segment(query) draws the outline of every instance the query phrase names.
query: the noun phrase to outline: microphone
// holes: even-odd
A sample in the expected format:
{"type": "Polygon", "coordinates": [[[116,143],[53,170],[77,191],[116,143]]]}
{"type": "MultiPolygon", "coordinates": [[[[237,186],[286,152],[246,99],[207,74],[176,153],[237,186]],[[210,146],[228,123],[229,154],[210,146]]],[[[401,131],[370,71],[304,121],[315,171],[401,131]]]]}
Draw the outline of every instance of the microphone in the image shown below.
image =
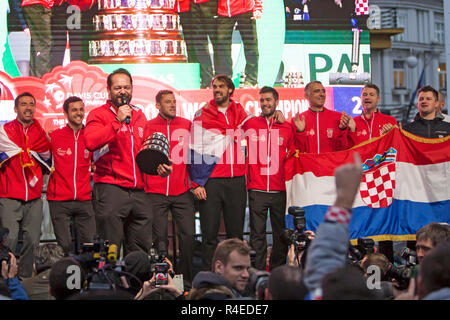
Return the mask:
{"type": "MultiPolygon", "coordinates": [[[[128,95],[124,94],[122,94],[121,97],[121,105],[128,105],[129,103],[129,99],[128,95]]],[[[125,120],[125,122],[127,125],[130,124],[130,120],[131,120],[130,116],[127,116],[125,120]]]]}

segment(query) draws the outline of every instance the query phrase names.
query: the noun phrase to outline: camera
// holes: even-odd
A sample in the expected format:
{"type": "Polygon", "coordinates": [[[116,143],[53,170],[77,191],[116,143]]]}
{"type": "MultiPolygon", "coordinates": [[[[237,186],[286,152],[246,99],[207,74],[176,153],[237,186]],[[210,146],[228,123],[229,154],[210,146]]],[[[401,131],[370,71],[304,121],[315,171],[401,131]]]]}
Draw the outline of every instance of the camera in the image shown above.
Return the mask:
{"type": "Polygon", "coordinates": [[[155,277],[155,287],[159,287],[162,285],[167,285],[168,283],[168,277],[169,265],[166,263],[156,263],[154,267],[155,277]]]}
{"type": "Polygon", "coordinates": [[[374,253],[375,249],[375,243],[373,239],[369,238],[358,238],[357,241],[357,245],[354,246],[350,244],[349,246],[349,250],[348,254],[347,261],[350,264],[354,264],[360,262],[365,256],[369,254],[374,253]]]}
{"type": "Polygon", "coordinates": [[[417,273],[416,256],[416,252],[409,249],[410,248],[406,248],[401,252],[401,257],[407,261],[405,265],[396,266],[392,264],[389,265],[388,270],[386,275],[391,279],[395,279],[398,284],[397,286],[399,290],[403,290],[408,288],[410,280],[413,276],[414,278],[417,273]]]}
{"type": "Polygon", "coordinates": [[[160,285],[164,285],[168,284],[168,274],[170,267],[166,261],[167,255],[166,242],[162,241],[158,243],[158,253],[155,252],[157,251],[153,248],[150,249],[150,254],[149,256],[151,268],[151,272],[155,275],[156,287],[159,287],[160,285]]]}
{"type": "Polygon", "coordinates": [[[102,240],[97,236],[92,243],[83,243],[80,255],[71,255],[71,257],[78,261],[83,268],[87,273],[87,290],[105,290],[114,289],[123,285],[119,277],[124,274],[122,271],[124,263],[117,261],[118,251],[118,247],[114,244],[110,244],[108,240],[102,240]]]}
{"type": "Polygon", "coordinates": [[[248,273],[249,271],[249,288],[251,292],[252,296],[259,300],[266,300],[265,294],[265,290],[268,286],[269,272],[255,269],[256,268],[249,268],[248,273]]]}
{"type": "Polygon", "coordinates": [[[6,239],[9,233],[9,229],[5,228],[0,228],[0,267],[3,261],[5,261],[9,266],[10,262],[10,257],[9,252],[11,252],[10,248],[9,248],[6,246],[5,245],[6,239]]]}
{"type": "Polygon", "coordinates": [[[284,242],[289,245],[294,245],[297,250],[305,250],[309,246],[310,242],[307,235],[304,232],[306,228],[305,210],[301,207],[296,206],[292,206],[288,208],[288,213],[293,216],[294,229],[285,229],[284,234],[284,242]]]}

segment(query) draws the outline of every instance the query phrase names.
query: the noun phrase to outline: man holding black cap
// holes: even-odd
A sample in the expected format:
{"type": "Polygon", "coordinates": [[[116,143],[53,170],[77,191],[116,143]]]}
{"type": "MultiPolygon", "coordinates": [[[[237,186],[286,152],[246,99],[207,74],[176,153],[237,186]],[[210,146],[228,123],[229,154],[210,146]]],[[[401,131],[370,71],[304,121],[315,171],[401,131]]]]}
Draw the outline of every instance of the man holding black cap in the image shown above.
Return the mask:
{"type": "Polygon", "coordinates": [[[193,260],[195,225],[195,217],[194,196],[190,191],[191,187],[187,170],[187,156],[191,125],[191,121],[176,115],[176,99],[174,93],[169,90],[160,90],[156,96],[156,107],[159,111],[158,116],[147,122],[144,131],[144,140],[156,133],[163,133],[170,143],[170,158],[173,162],[173,170],[169,177],[162,177],[155,175],[144,175],[145,191],[151,201],[154,217],[153,230],[159,252],[164,251],[167,256],[168,236],[168,215],[170,210],[172,218],[177,223],[180,257],[177,267],[177,272],[182,273],[185,285],[190,287],[193,275],[192,266],[193,260]]]}
{"type": "MultiPolygon", "coordinates": [[[[106,104],[90,112],[87,121],[85,135],[87,148],[94,153],[94,161],[96,168],[94,174],[94,208],[96,212],[96,220],[97,230],[101,238],[119,246],[124,242],[124,255],[131,251],[142,250],[146,252],[150,249],[152,241],[152,223],[153,217],[149,200],[145,193],[142,175],[134,159],[141,148],[146,118],[140,109],[130,104],[132,97],[132,78],[128,71],[122,68],[114,71],[107,77],[107,89],[109,98],[106,104]]],[[[166,165],[158,167],[158,175],[167,176],[171,171],[171,167],[166,165]]]]}

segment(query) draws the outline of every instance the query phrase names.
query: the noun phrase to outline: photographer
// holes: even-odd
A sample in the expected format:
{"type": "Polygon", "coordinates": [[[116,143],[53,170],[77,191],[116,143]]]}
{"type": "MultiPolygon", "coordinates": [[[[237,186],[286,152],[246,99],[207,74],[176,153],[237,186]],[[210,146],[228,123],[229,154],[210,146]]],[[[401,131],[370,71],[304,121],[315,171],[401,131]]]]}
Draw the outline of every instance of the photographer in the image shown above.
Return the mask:
{"type": "Polygon", "coordinates": [[[168,300],[185,300],[183,292],[178,289],[170,273],[167,278],[168,283],[164,285],[156,286],[156,275],[155,273],[150,281],[145,281],[141,290],[135,297],[134,300],[142,300],[146,299],[155,300],[150,297],[162,296],[168,300]]]}
{"type": "MultiPolygon", "coordinates": [[[[302,268],[304,268],[304,264],[306,260],[306,254],[304,257],[304,254],[307,248],[303,250],[296,250],[296,248],[295,244],[291,244],[288,251],[287,262],[288,266],[302,266],[302,268]],[[303,261],[303,264],[300,262],[303,261]]],[[[315,237],[315,233],[312,231],[306,230],[308,231],[304,231],[304,233],[309,241],[309,242],[313,241],[315,237]]]]}
{"type": "Polygon", "coordinates": [[[9,251],[9,263],[5,260],[1,260],[1,274],[4,283],[8,288],[11,293],[11,299],[16,300],[29,300],[24,288],[17,277],[18,267],[16,259],[14,255],[9,251]]]}
{"type": "Polygon", "coordinates": [[[421,264],[417,282],[413,277],[411,280],[407,292],[401,294],[396,297],[396,300],[415,300],[419,299],[428,300],[450,300],[450,243],[449,241],[440,244],[424,258],[421,264]]]}
{"type": "Polygon", "coordinates": [[[220,242],[215,250],[212,262],[212,272],[200,272],[194,277],[193,284],[193,288],[190,293],[188,299],[193,300],[207,299],[212,300],[219,300],[235,298],[242,298],[249,282],[250,256],[250,250],[243,241],[237,238],[231,238],[220,242]]]}
{"type": "Polygon", "coordinates": [[[450,241],[450,226],[447,224],[435,223],[433,222],[423,227],[417,231],[416,236],[416,244],[417,260],[420,265],[425,256],[430,253],[432,249],[441,243],[445,242],[450,241]]]}
{"type": "Polygon", "coordinates": [[[56,244],[43,244],[36,248],[33,267],[34,273],[33,277],[25,279],[22,283],[31,301],[32,300],[51,300],[55,299],[50,295],[48,288],[49,288],[49,276],[52,265],[64,257],[64,251],[62,247],[56,244]]]}

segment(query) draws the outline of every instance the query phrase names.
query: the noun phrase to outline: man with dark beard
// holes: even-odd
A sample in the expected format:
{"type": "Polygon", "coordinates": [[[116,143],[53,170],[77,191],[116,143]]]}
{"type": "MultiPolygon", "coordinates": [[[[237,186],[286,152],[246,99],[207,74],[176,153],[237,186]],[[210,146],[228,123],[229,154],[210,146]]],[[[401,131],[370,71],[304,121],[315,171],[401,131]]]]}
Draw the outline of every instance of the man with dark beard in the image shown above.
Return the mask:
{"type": "Polygon", "coordinates": [[[256,251],[255,268],[265,271],[267,249],[266,230],[267,215],[270,210],[270,218],[273,234],[273,248],[270,257],[269,270],[286,263],[287,245],[282,242],[282,237],[285,226],[286,191],[284,176],[284,161],[287,155],[289,146],[293,146],[294,136],[294,126],[286,122],[280,124],[275,121],[275,114],[279,97],[278,92],[272,87],[263,87],[259,93],[260,97],[261,115],[251,119],[244,124],[244,128],[248,146],[247,169],[247,187],[249,198],[250,222],[250,245],[256,251]]]}
{"type": "Polygon", "coordinates": [[[191,130],[193,139],[206,141],[213,131],[223,132],[230,140],[218,163],[211,167],[212,171],[206,181],[202,181],[195,176],[195,163],[190,165],[191,180],[200,185],[194,189],[194,194],[199,200],[199,207],[202,236],[202,257],[204,270],[211,270],[212,258],[217,245],[217,240],[221,219],[222,210],[226,230],[227,238],[243,238],[243,233],[246,203],[245,172],[245,159],[241,144],[241,139],[234,134],[250,116],[239,103],[231,99],[235,88],[231,79],[225,75],[218,75],[213,79],[212,84],[214,99],[209,104],[198,111],[193,120],[193,129],[199,124],[203,128],[198,136],[196,130],[191,130]]]}
{"type": "MultiPolygon", "coordinates": [[[[140,151],[146,122],[146,117],[140,109],[130,104],[132,97],[132,77],[126,69],[118,69],[109,75],[107,81],[107,88],[109,99],[106,104],[93,110],[89,114],[85,131],[86,147],[94,153],[94,161],[95,165],[93,202],[96,213],[96,223],[98,233],[102,239],[107,240],[119,247],[125,239],[124,254],[137,250],[149,251],[152,241],[152,222],[153,218],[150,201],[145,193],[143,179],[135,160],[136,155],[140,151]]],[[[161,165],[157,168],[159,176],[168,176],[172,170],[171,166],[161,165]]]]}

